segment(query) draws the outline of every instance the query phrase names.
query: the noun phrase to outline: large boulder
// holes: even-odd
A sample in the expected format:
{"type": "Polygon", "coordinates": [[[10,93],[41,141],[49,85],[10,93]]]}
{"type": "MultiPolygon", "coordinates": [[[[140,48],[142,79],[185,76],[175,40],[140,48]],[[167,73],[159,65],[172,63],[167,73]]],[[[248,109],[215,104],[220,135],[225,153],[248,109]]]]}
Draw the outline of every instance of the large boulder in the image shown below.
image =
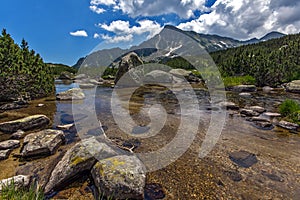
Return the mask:
{"type": "Polygon", "coordinates": [[[286,91],[289,92],[296,93],[300,93],[300,80],[296,80],[294,81],[293,81],[287,84],[286,87],[286,91]]]}
{"type": "Polygon", "coordinates": [[[20,145],[20,141],[16,140],[9,140],[1,142],[0,143],[0,150],[13,149],[18,148],[20,145]]]}
{"type": "Polygon", "coordinates": [[[29,188],[30,183],[31,179],[31,177],[29,176],[19,175],[17,176],[16,176],[6,179],[0,181],[0,192],[2,191],[4,187],[7,187],[11,185],[12,184],[14,184],[14,187],[17,189],[25,188],[29,188]]]}
{"type": "Polygon", "coordinates": [[[128,72],[128,71],[137,67],[138,66],[143,64],[143,61],[139,58],[137,54],[133,52],[131,52],[122,58],[119,64],[119,66],[115,79],[115,85],[120,80],[122,76],[128,72]]]}
{"type": "Polygon", "coordinates": [[[97,161],[97,159],[103,159],[117,155],[117,152],[105,143],[101,143],[93,137],[83,140],[68,150],[61,160],[56,166],[52,172],[48,183],[45,188],[45,193],[49,193],[54,189],[62,188],[74,178],[80,176],[83,172],[91,170],[93,166],[97,161]]]}
{"type": "Polygon", "coordinates": [[[57,100],[81,100],[85,99],[85,95],[82,90],[83,89],[78,88],[74,88],[67,91],[63,92],[62,92],[56,95],[57,100]]]}
{"type": "Polygon", "coordinates": [[[49,129],[45,130],[27,135],[24,139],[24,145],[21,154],[23,158],[36,157],[47,156],[51,155],[55,153],[59,146],[63,144],[65,140],[64,134],[63,132],[59,130],[54,130],[49,129]]]}
{"type": "Polygon", "coordinates": [[[234,86],[233,89],[233,91],[241,93],[242,92],[255,92],[257,89],[255,85],[237,85],[239,86],[234,86]]]}
{"type": "Polygon", "coordinates": [[[99,193],[104,194],[112,194],[114,199],[144,199],[144,191],[146,175],[145,167],[142,163],[138,158],[134,156],[129,156],[123,155],[121,156],[117,156],[110,158],[102,160],[96,163],[92,170],[92,174],[94,182],[97,188],[99,193]]]}
{"type": "Polygon", "coordinates": [[[1,123],[0,124],[0,131],[4,133],[14,133],[18,131],[19,130],[27,131],[31,130],[40,129],[45,127],[49,124],[50,120],[47,116],[43,115],[34,115],[28,117],[12,121],[1,123]]]}
{"type": "Polygon", "coordinates": [[[159,70],[154,70],[146,74],[143,81],[144,81],[144,83],[156,84],[165,83],[173,83],[173,75],[169,73],[159,70]]]}

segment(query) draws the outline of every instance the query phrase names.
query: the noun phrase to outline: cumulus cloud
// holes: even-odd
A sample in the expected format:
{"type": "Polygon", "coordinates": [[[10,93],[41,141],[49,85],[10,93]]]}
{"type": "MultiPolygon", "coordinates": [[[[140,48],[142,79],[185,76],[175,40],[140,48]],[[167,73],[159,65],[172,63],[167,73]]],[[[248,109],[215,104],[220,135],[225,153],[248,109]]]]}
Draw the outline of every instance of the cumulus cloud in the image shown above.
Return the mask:
{"type": "Polygon", "coordinates": [[[257,0],[217,0],[211,8],[211,12],[200,16],[199,18],[178,25],[178,28],[186,30],[192,30],[196,32],[207,33],[211,33],[233,37],[239,39],[248,39],[254,37],[261,37],[271,31],[280,31],[288,34],[299,32],[300,28],[300,3],[293,0],[263,0],[265,1],[257,0]]]}
{"type": "Polygon", "coordinates": [[[105,35],[106,36],[101,38],[104,39],[110,42],[114,43],[120,41],[128,41],[132,40],[134,35],[139,35],[146,34],[148,35],[147,39],[152,37],[160,32],[162,28],[160,24],[154,21],[148,20],[144,20],[138,21],[136,22],[140,25],[136,26],[131,26],[129,22],[130,21],[116,20],[118,21],[114,21],[107,25],[108,24],[99,24],[98,26],[103,29],[116,35],[116,36],[112,37],[105,35]]]}
{"type": "Polygon", "coordinates": [[[102,39],[109,43],[115,43],[124,42],[128,42],[133,40],[133,36],[132,34],[126,35],[113,36],[112,38],[112,36],[101,34],[103,35],[100,35],[102,39]]]}
{"type": "Polygon", "coordinates": [[[84,30],[77,30],[79,31],[71,32],[70,31],[70,35],[78,37],[88,37],[88,35],[86,31],[84,30]]]}
{"type": "Polygon", "coordinates": [[[90,10],[98,14],[100,14],[106,11],[104,10],[106,9],[100,8],[99,9],[96,5],[92,5],[88,8],[90,8],[90,10]]]}

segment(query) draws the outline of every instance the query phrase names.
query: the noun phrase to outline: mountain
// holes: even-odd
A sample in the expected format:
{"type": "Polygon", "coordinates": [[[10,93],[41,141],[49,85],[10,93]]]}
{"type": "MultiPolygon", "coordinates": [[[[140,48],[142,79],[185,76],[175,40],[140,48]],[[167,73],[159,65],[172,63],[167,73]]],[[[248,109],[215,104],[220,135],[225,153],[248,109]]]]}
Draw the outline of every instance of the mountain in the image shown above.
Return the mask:
{"type": "Polygon", "coordinates": [[[265,41],[273,39],[281,38],[281,37],[285,36],[285,34],[278,32],[274,31],[272,32],[271,32],[267,34],[259,40],[261,41],[265,41]]]}

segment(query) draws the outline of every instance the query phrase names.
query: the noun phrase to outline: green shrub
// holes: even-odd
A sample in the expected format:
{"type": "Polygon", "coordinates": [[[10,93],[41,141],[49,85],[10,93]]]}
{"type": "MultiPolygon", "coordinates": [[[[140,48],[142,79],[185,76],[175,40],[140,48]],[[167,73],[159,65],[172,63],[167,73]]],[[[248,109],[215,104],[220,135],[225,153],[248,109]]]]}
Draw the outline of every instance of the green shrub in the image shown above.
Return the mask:
{"type": "Polygon", "coordinates": [[[279,110],[282,115],[288,119],[293,122],[299,123],[300,121],[299,119],[300,115],[300,107],[299,103],[294,100],[288,99],[287,99],[280,105],[279,110]]]}
{"type": "Polygon", "coordinates": [[[225,87],[230,87],[238,85],[255,85],[256,83],[256,79],[251,76],[247,75],[248,76],[238,76],[228,77],[224,77],[223,80],[225,87]]]}

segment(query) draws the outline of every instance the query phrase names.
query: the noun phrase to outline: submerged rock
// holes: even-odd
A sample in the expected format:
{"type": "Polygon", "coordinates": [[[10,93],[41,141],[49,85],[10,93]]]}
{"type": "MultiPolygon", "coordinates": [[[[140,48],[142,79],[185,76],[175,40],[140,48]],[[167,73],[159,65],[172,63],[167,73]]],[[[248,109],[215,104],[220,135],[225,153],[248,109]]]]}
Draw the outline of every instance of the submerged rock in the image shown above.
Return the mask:
{"type": "Polygon", "coordinates": [[[258,116],[261,115],[257,112],[252,110],[245,109],[241,109],[240,113],[243,115],[248,116],[252,116],[250,117],[254,116],[258,116]]]}
{"type": "Polygon", "coordinates": [[[78,88],[74,88],[67,91],[63,92],[62,92],[56,95],[57,100],[81,100],[85,99],[85,95],[82,90],[83,89],[78,88]]]}
{"type": "Polygon", "coordinates": [[[278,126],[285,129],[295,131],[297,131],[300,127],[298,124],[289,122],[283,120],[281,121],[276,125],[278,126]]]}
{"type": "Polygon", "coordinates": [[[97,159],[103,159],[117,155],[117,152],[112,149],[111,147],[104,143],[101,143],[93,137],[83,140],[68,150],[61,160],[56,166],[52,172],[48,183],[45,188],[45,193],[49,193],[54,189],[62,188],[76,176],[80,176],[83,172],[91,170],[93,166],[97,161],[97,159]]]}
{"type": "Polygon", "coordinates": [[[17,140],[9,140],[1,142],[0,143],[0,150],[13,149],[18,148],[20,146],[20,142],[17,140]]]}
{"type": "Polygon", "coordinates": [[[252,94],[248,93],[244,93],[246,92],[242,93],[239,93],[239,96],[242,97],[248,98],[252,97],[252,94]]]}
{"type": "Polygon", "coordinates": [[[9,156],[12,151],[12,149],[8,149],[4,150],[0,150],[0,162],[2,160],[6,160],[9,156]]]}
{"type": "Polygon", "coordinates": [[[160,184],[154,183],[149,183],[151,184],[146,184],[145,189],[145,199],[150,200],[164,199],[165,198],[165,194],[163,188],[160,184]]]}
{"type": "Polygon", "coordinates": [[[82,83],[78,85],[80,86],[79,87],[82,89],[89,89],[97,87],[93,84],[89,83],[82,83]]]}
{"type": "Polygon", "coordinates": [[[254,124],[255,127],[263,130],[272,130],[274,127],[275,126],[271,123],[266,121],[255,121],[254,124]]]}
{"type": "Polygon", "coordinates": [[[245,151],[242,150],[242,151],[233,152],[229,154],[229,156],[230,160],[231,160],[239,166],[241,167],[248,168],[257,163],[258,161],[256,155],[252,153],[245,151]]]}
{"type": "Polygon", "coordinates": [[[242,180],[242,175],[237,171],[225,171],[224,174],[228,176],[232,181],[238,182],[242,180]]]}
{"type": "Polygon", "coordinates": [[[262,113],[266,111],[266,109],[262,107],[258,106],[252,106],[250,107],[249,108],[249,109],[259,113],[262,113]]]}
{"type": "Polygon", "coordinates": [[[272,118],[281,117],[281,114],[279,113],[265,112],[267,113],[263,113],[263,116],[272,118]]]}
{"type": "Polygon", "coordinates": [[[62,131],[58,130],[53,130],[47,129],[49,130],[45,130],[27,135],[24,139],[24,144],[23,149],[21,153],[22,157],[26,158],[33,157],[48,156],[54,154],[59,146],[62,145],[65,139],[64,134],[62,131]]]}
{"type": "Polygon", "coordinates": [[[294,81],[293,81],[287,84],[286,87],[286,91],[289,92],[296,93],[300,93],[300,80],[296,80],[294,81]]]}
{"type": "Polygon", "coordinates": [[[14,184],[15,189],[28,188],[30,184],[31,178],[30,176],[19,175],[17,176],[16,176],[6,179],[0,181],[0,193],[3,189],[3,187],[6,187],[12,184],[14,184]]]}
{"type": "Polygon", "coordinates": [[[144,189],[145,185],[146,173],[145,169],[142,163],[138,158],[134,156],[129,156],[124,155],[120,156],[116,156],[111,158],[104,159],[96,163],[92,170],[92,175],[96,186],[99,192],[103,194],[112,194],[115,199],[144,199],[144,189]]]}
{"type": "Polygon", "coordinates": [[[8,103],[1,106],[0,105],[0,110],[11,110],[20,109],[28,106],[26,105],[21,105],[17,103],[13,102],[14,103],[8,103]]]}
{"type": "Polygon", "coordinates": [[[4,133],[13,133],[18,131],[19,130],[27,131],[36,129],[40,129],[45,127],[49,124],[50,120],[49,118],[44,115],[35,115],[28,117],[12,121],[1,123],[0,124],[0,131],[4,133]]]}
{"type": "Polygon", "coordinates": [[[224,109],[233,110],[239,110],[239,108],[235,103],[231,102],[221,102],[217,105],[224,109]]]}
{"type": "Polygon", "coordinates": [[[238,92],[255,92],[257,89],[255,85],[237,85],[239,86],[234,86],[233,89],[233,91],[238,92]]]}

